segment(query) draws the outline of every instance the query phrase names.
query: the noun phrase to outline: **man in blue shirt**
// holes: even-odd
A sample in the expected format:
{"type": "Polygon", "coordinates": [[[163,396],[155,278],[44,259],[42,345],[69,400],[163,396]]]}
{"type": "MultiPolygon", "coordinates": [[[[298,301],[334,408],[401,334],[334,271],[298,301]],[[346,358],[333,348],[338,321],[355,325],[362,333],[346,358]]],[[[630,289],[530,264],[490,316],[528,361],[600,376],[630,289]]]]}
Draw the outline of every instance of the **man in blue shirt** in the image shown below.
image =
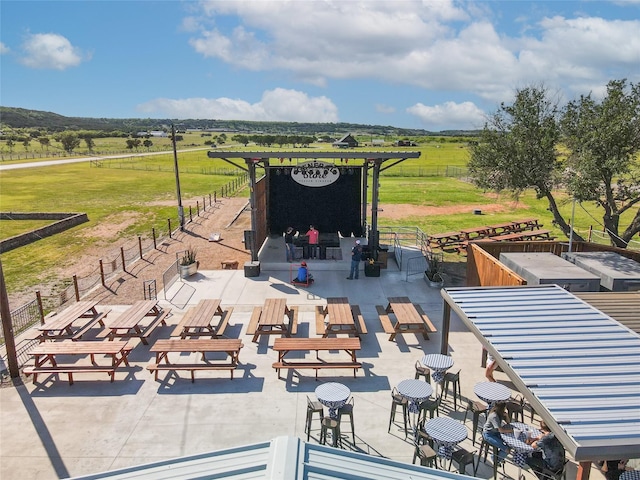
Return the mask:
{"type": "Polygon", "coordinates": [[[351,264],[350,275],[346,278],[350,280],[359,278],[359,265],[361,261],[362,257],[362,248],[360,240],[356,240],[355,244],[352,248],[351,253],[351,264]]]}
{"type": "Polygon", "coordinates": [[[295,283],[312,283],[313,281],[313,277],[312,275],[308,273],[308,270],[307,265],[305,261],[303,261],[300,266],[298,270],[297,277],[292,281],[295,283]]]}

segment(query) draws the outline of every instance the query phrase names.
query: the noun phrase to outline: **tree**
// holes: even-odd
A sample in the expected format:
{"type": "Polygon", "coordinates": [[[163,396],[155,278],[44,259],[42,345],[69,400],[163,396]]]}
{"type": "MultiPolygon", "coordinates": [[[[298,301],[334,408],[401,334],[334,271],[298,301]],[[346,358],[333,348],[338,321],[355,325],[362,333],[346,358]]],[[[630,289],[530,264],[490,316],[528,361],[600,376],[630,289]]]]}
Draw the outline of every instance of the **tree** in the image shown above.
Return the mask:
{"type": "Polygon", "coordinates": [[[246,147],[250,141],[249,137],[245,135],[237,134],[232,137],[231,140],[235,142],[243,144],[246,147]]]}
{"type": "MultiPolygon", "coordinates": [[[[538,198],[546,198],[555,222],[568,237],[571,229],[560,213],[552,191],[560,184],[562,165],[558,157],[556,146],[560,138],[560,111],[557,100],[551,97],[545,86],[527,87],[516,91],[515,99],[512,105],[501,104],[497,112],[490,117],[480,135],[477,145],[471,145],[471,158],[469,162],[469,172],[474,184],[484,189],[497,191],[506,190],[516,195],[529,188],[534,189],[538,198]]],[[[574,237],[578,240],[584,239],[574,233],[574,237]]]]}
{"type": "Polygon", "coordinates": [[[10,138],[6,141],[6,145],[10,153],[14,152],[13,151],[14,145],[15,145],[14,141],[10,138]]]}
{"type": "Polygon", "coordinates": [[[568,190],[576,200],[593,202],[604,210],[603,223],[614,245],[624,248],[636,233],[640,232],[640,209],[636,208],[634,217],[623,233],[619,234],[620,216],[636,206],[640,200],[640,171],[636,156],[640,149],[640,84],[627,84],[626,80],[613,80],[608,83],[606,96],[599,102],[595,101],[590,94],[568,104],[561,123],[564,141],[570,152],[568,156],[566,181],[568,190]]]}
{"type": "Polygon", "coordinates": [[[40,136],[39,138],[38,136],[38,142],[39,142],[41,146],[41,150],[45,148],[45,146],[47,151],[48,151],[50,143],[50,139],[47,137],[40,136]]]}
{"type": "Polygon", "coordinates": [[[137,152],[138,147],[141,145],[141,141],[138,137],[133,139],[127,139],[126,142],[126,148],[131,150],[135,148],[137,152]]]}
{"type": "Polygon", "coordinates": [[[151,147],[152,145],[153,147],[153,142],[149,139],[148,138],[143,141],[143,146],[148,149],[146,150],[149,151],[151,147]]]}
{"type": "Polygon", "coordinates": [[[80,140],[76,134],[72,132],[64,132],[59,136],[59,140],[62,145],[64,150],[69,153],[72,153],[74,149],[80,145],[80,140]]]}
{"type": "Polygon", "coordinates": [[[25,138],[22,143],[24,147],[27,152],[29,151],[30,143],[30,138],[25,138]]]}
{"type": "Polygon", "coordinates": [[[93,152],[93,147],[96,145],[92,137],[86,136],[84,139],[88,150],[89,152],[93,152]]]}

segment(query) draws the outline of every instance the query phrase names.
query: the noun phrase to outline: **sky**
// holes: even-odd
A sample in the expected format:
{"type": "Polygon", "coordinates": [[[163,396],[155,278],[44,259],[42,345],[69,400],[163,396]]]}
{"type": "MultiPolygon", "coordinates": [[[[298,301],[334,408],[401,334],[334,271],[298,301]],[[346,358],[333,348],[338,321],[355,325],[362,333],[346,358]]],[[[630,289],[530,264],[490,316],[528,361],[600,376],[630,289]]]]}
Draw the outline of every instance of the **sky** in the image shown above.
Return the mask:
{"type": "Polygon", "coordinates": [[[595,1],[315,0],[107,1],[1,0],[0,5],[0,105],[48,111],[67,116],[110,118],[230,119],[259,121],[344,122],[432,130],[479,129],[501,103],[511,103],[518,88],[543,85],[564,102],[589,94],[600,99],[609,80],[624,78],[640,84],[640,0],[595,1]]]}

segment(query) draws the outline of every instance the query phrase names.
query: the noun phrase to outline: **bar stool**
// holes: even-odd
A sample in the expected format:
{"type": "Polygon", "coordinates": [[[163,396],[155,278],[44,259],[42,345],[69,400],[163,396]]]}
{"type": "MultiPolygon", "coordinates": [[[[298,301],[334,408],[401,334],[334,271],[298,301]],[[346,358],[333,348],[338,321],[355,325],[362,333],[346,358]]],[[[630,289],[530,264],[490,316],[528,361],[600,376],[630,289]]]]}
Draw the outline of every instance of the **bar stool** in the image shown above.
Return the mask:
{"type": "Polygon", "coordinates": [[[475,439],[478,428],[479,422],[479,418],[481,414],[486,413],[488,406],[482,402],[469,400],[467,406],[465,413],[464,422],[466,422],[467,415],[470,411],[472,414],[472,442],[475,446],[475,439]]]}
{"type": "MultiPolygon", "coordinates": [[[[493,458],[497,460],[498,456],[498,449],[496,446],[489,444],[482,436],[482,441],[480,445],[479,452],[479,458],[478,463],[481,457],[484,449],[484,457],[483,462],[486,464],[489,448],[490,446],[493,451],[493,458]]],[[[498,461],[493,461],[493,471],[494,477],[493,475],[494,480],[498,479],[497,478],[498,465],[498,461]]],[[[503,470],[504,468],[504,462],[503,464],[503,470]]]]}
{"type": "Polygon", "coordinates": [[[454,402],[454,410],[457,410],[457,400],[459,397],[462,402],[461,392],[460,381],[460,369],[456,374],[447,372],[444,377],[443,384],[443,389],[445,398],[448,397],[449,384],[452,384],[452,391],[454,402]]]}
{"type": "Polygon", "coordinates": [[[509,419],[509,422],[514,421],[519,421],[524,423],[524,404],[525,406],[524,398],[518,394],[506,402],[506,407],[509,419]]]}
{"type": "Polygon", "coordinates": [[[416,445],[415,446],[412,464],[415,464],[416,459],[420,458],[420,465],[425,466],[431,467],[437,469],[437,453],[428,445],[416,445]]]}
{"type": "Polygon", "coordinates": [[[356,442],[355,440],[354,423],[353,413],[354,403],[354,398],[350,397],[346,404],[338,409],[338,422],[342,422],[342,416],[345,415],[350,418],[351,429],[353,440],[354,447],[356,442]]]}
{"type": "Polygon", "coordinates": [[[470,464],[473,468],[473,476],[477,475],[477,471],[479,463],[479,457],[477,462],[474,460],[476,451],[470,452],[463,448],[460,448],[453,451],[451,459],[449,465],[448,469],[450,470],[453,463],[455,462],[458,468],[458,472],[463,475],[466,475],[466,466],[470,464]]]}
{"type": "Polygon", "coordinates": [[[429,383],[431,382],[431,377],[429,368],[421,364],[422,363],[418,360],[415,364],[415,379],[419,379],[421,376],[424,377],[426,382],[429,383]]]}
{"type": "Polygon", "coordinates": [[[307,434],[307,441],[309,441],[312,422],[314,413],[318,413],[321,421],[322,421],[324,417],[324,408],[322,404],[318,401],[312,401],[307,395],[307,411],[306,416],[305,431],[307,434]]]}
{"type": "Polygon", "coordinates": [[[392,395],[392,401],[390,417],[388,431],[389,433],[392,424],[395,420],[396,410],[398,406],[402,407],[404,426],[405,438],[408,434],[407,424],[408,416],[407,403],[407,399],[400,395],[394,386],[394,388],[391,393],[392,395]]]}
{"type": "Polygon", "coordinates": [[[337,448],[339,444],[341,445],[340,429],[340,425],[339,421],[332,419],[328,417],[324,417],[322,421],[320,440],[320,444],[326,444],[326,440],[327,434],[330,429],[332,437],[332,446],[337,448]]]}

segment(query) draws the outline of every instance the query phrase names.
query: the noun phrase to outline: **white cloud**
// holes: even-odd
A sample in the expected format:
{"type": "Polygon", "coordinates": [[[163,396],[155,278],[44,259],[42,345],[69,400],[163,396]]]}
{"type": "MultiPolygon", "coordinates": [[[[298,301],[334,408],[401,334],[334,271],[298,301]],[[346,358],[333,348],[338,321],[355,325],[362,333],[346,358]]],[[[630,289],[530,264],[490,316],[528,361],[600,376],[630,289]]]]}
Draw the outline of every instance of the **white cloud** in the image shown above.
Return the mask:
{"type": "Polygon", "coordinates": [[[213,99],[207,98],[172,99],[160,98],[138,105],[137,109],[141,112],[148,114],[155,114],[175,118],[238,120],[269,121],[314,122],[338,122],[337,108],[329,98],[323,96],[317,97],[309,97],[305,92],[277,88],[264,92],[260,101],[252,104],[244,100],[221,97],[213,99]]]}
{"type": "Polygon", "coordinates": [[[474,103],[470,102],[454,103],[456,102],[446,102],[440,105],[430,106],[419,103],[407,108],[407,112],[418,117],[422,123],[432,128],[443,129],[448,129],[452,128],[461,129],[479,129],[483,127],[485,119],[485,114],[474,103]]]}
{"type": "Polygon", "coordinates": [[[0,42],[0,55],[8,53],[10,51],[9,47],[4,44],[3,42],[0,42]]]}
{"type": "Polygon", "coordinates": [[[22,46],[25,55],[20,59],[21,63],[30,68],[43,69],[51,69],[62,70],[79,65],[83,60],[83,53],[76,47],[74,47],[68,39],[61,35],[52,33],[44,34],[30,34],[22,46]]]}
{"type": "Polygon", "coordinates": [[[191,40],[192,47],[203,56],[255,71],[284,70],[298,79],[322,86],[332,79],[376,79],[387,83],[411,85],[433,90],[461,91],[492,101],[502,101],[519,85],[544,82],[573,91],[582,84],[602,85],[612,78],[640,79],[637,67],[640,62],[640,20],[610,20],[596,17],[554,18],[535,18],[531,12],[519,23],[519,37],[497,32],[496,20],[499,4],[462,3],[451,0],[412,0],[348,2],[327,0],[261,2],[250,0],[223,2],[213,0],[200,3],[199,25],[191,40]],[[225,19],[234,21],[233,28],[226,27],[225,19]]]}

